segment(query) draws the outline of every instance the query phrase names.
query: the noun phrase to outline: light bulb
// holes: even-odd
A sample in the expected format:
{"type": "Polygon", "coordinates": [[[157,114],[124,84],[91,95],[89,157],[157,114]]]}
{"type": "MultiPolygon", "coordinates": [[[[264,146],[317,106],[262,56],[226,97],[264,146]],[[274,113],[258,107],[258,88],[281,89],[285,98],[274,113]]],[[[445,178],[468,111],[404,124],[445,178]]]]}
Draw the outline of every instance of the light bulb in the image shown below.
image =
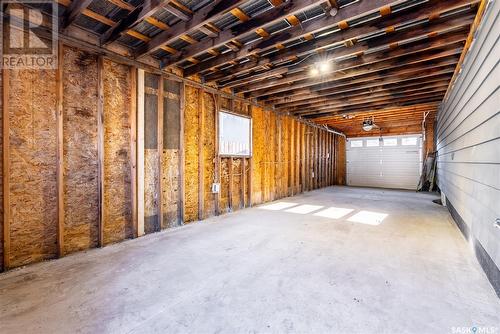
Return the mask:
{"type": "Polygon", "coordinates": [[[330,70],[331,67],[329,62],[327,61],[323,62],[319,65],[319,67],[322,72],[326,72],[330,70]]]}
{"type": "Polygon", "coordinates": [[[311,77],[312,76],[317,76],[319,73],[318,69],[316,67],[312,67],[310,70],[311,77]]]}

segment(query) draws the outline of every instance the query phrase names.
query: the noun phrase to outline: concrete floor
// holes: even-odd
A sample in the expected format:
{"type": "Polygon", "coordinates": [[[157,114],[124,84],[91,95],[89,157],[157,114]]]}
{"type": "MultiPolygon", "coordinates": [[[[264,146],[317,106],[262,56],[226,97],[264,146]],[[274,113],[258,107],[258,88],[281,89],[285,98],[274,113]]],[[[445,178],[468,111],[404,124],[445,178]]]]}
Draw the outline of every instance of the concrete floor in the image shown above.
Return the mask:
{"type": "Polygon", "coordinates": [[[59,260],[34,265],[0,275],[0,333],[366,333],[453,333],[476,326],[496,329],[495,333],[500,333],[500,302],[445,208],[432,203],[433,195],[402,191],[336,187],[317,191],[265,205],[107,247],[73,255],[59,260]]]}

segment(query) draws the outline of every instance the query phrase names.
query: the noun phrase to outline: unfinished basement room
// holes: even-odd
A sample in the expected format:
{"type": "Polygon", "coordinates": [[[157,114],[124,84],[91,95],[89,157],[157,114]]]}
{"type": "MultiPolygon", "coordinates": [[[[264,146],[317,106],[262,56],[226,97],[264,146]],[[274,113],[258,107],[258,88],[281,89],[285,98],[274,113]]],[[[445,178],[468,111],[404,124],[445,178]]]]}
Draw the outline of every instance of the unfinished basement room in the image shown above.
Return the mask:
{"type": "Polygon", "coordinates": [[[500,0],[1,0],[0,150],[0,334],[210,333],[413,334],[500,334],[500,0]]]}

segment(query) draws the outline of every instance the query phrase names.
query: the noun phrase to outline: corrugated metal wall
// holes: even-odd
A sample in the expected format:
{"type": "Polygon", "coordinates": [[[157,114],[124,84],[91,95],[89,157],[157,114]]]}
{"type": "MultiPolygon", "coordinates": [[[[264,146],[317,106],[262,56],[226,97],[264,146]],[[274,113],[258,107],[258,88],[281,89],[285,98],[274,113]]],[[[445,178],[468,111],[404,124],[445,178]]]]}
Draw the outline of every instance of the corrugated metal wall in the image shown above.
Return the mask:
{"type": "Polygon", "coordinates": [[[500,33],[500,1],[496,0],[489,4],[470,50],[466,57],[460,74],[448,98],[440,108],[436,127],[438,158],[438,183],[447,200],[448,205],[455,219],[459,218],[465,226],[461,227],[470,240],[481,245],[475,245],[476,253],[479,246],[487,253],[496,266],[500,268],[500,231],[495,222],[500,216],[500,94],[499,90],[500,78],[499,60],[500,56],[500,44],[498,40],[500,33]]]}

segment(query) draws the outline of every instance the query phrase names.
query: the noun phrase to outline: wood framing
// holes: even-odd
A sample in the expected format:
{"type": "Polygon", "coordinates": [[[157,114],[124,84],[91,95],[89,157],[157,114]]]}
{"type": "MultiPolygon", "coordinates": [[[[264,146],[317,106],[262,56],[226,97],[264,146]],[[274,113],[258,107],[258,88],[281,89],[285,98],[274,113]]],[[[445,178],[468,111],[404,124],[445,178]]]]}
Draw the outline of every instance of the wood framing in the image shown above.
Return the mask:
{"type": "Polygon", "coordinates": [[[104,178],[104,105],[104,81],[103,64],[104,60],[102,56],[98,56],[97,65],[98,94],[97,97],[97,141],[98,163],[98,240],[98,245],[103,248],[104,244],[104,226],[105,222],[104,219],[105,215],[104,194],[104,189],[105,185],[104,178]]]}
{"type": "Polygon", "coordinates": [[[4,270],[10,269],[10,188],[10,109],[9,105],[10,91],[10,74],[8,69],[2,69],[2,105],[3,109],[2,130],[3,140],[2,155],[3,163],[2,167],[3,203],[3,229],[2,233],[3,241],[3,266],[4,270]]]}
{"type": "Polygon", "coordinates": [[[130,131],[130,162],[131,184],[131,217],[133,229],[133,233],[134,239],[138,237],[138,197],[137,158],[137,147],[138,143],[137,136],[138,135],[137,130],[137,92],[138,88],[137,81],[137,75],[138,71],[135,66],[130,66],[129,70],[130,84],[130,109],[129,113],[130,131]]]}
{"type": "Polygon", "coordinates": [[[64,141],[63,124],[64,120],[63,109],[64,90],[63,83],[63,78],[64,64],[63,60],[64,54],[64,46],[60,41],[58,44],[58,58],[57,56],[58,66],[56,72],[56,106],[57,146],[57,153],[56,157],[57,161],[56,172],[57,194],[57,253],[58,257],[64,256],[64,222],[65,218],[64,197],[64,146],[63,139],[64,141]]]}

